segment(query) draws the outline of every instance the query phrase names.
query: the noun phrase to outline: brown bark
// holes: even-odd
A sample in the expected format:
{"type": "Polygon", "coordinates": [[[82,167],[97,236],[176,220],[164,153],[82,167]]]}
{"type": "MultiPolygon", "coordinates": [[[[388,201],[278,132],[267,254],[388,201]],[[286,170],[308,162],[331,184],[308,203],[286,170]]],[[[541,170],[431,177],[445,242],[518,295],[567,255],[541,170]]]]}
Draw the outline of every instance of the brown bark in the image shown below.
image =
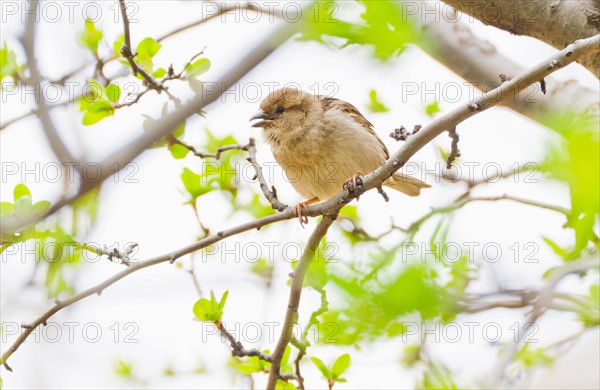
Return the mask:
{"type": "MultiPolygon", "coordinates": [[[[507,31],[517,35],[524,35],[536,38],[560,50],[576,40],[590,37],[600,33],[600,5],[598,0],[475,0],[450,0],[445,2],[464,14],[470,15],[484,23],[507,31]]],[[[596,54],[583,58],[578,61],[597,77],[600,77],[600,54],[596,54]]]]}

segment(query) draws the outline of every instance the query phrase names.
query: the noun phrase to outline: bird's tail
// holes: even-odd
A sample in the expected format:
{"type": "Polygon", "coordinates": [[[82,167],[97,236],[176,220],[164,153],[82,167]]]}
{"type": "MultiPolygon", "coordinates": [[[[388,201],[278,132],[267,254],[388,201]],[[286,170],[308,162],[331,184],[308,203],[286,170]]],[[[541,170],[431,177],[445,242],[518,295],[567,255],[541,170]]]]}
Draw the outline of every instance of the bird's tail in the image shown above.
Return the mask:
{"type": "Polygon", "coordinates": [[[420,180],[410,176],[400,173],[395,173],[383,183],[386,186],[396,190],[410,196],[419,196],[421,189],[428,188],[432,187],[430,185],[420,180]]]}

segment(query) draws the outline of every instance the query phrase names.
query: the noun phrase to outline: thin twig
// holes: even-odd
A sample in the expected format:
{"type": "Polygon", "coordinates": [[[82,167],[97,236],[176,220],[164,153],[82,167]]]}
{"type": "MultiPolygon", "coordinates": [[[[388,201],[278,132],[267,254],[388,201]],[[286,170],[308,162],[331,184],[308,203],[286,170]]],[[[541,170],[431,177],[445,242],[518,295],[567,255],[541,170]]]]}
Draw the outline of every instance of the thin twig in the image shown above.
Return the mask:
{"type": "Polygon", "coordinates": [[[130,22],[127,13],[127,7],[124,0],[119,0],[120,9],[124,27],[124,43],[121,49],[121,53],[131,66],[133,75],[135,76],[139,73],[150,88],[160,93],[165,87],[160,84],[140,66],[135,62],[134,58],[137,54],[132,53],[132,49],[130,33],[130,22]]]}
{"type": "Polygon", "coordinates": [[[247,161],[254,167],[255,171],[255,178],[258,180],[260,188],[266,198],[270,203],[274,209],[280,212],[287,210],[288,206],[279,201],[277,195],[276,189],[272,186],[270,190],[263,173],[262,168],[256,158],[257,152],[254,139],[250,137],[249,143],[247,146],[247,150],[249,154],[247,161]]]}
{"type": "Polygon", "coordinates": [[[236,357],[251,357],[255,356],[264,361],[269,362],[272,360],[271,356],[266,354],[262,352],[257,349],[246,349],[240,341],[236,340],[232,334],[228,332],[224,325],[221,321],[217,321],[215,324],[220,332],[229,342],[231,346],[232,351],[232,355],[236,357]]]}

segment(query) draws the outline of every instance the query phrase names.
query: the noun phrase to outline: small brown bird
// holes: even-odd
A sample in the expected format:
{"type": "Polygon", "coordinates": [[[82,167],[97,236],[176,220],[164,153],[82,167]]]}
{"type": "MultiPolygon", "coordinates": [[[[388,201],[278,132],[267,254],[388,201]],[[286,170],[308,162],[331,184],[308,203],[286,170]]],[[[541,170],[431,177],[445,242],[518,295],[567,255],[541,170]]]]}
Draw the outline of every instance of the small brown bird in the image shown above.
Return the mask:
{"type": "MultiPolygon", "coordinates": [[[[272,149],[274,157],[282,167],[288,179],[299,194],[308,200],[297,205],[295,209],[301,223],[306,223],[307,217],[302,215],[302,210],[312,203],[329,199],[341,191],[345,183],[353,182],[355,189],[357,176],[374,171],[389,158],[389,151],[373,129],[373,125],[351,104],[335,98],[320,95],[315,96],[293,88],[284,88],[273,91],[260,104],[261,111],[253,116],[250,120],[261,120],[251,126],[263,128],[265,137],[272,149]]],[[[400,173],[396,173],[382,184],[410,196],[418,196],[421,189],[431,186],[415,178],[400,173]]]]}

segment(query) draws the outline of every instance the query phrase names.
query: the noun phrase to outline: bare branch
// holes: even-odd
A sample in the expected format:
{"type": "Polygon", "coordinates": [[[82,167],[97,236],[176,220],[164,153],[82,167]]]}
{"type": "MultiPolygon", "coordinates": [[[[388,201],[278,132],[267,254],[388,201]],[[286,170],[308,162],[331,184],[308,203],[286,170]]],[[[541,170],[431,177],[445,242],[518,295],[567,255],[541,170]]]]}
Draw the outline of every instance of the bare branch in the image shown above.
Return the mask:
{"type": "Polygon", "coordinates": [[[268,390],[275,389],[276,383],[280,373],[280,363],[286,348],[294,337],[294,326],[297,322],[298,316],[298,309],[303,286],[304,278],[308,269],[312,263],[315,252],[319,244],[327,232],[329,228],[337,216],[338,209],[332,214],[324,215],[322,219],[310,236],[304,251],[293,273],[288,304],[281,335],[271,356],[272,363],[267,386],[268,390]]]}
{"type": "MultiPolygon", "coordinates": [[[[597,0],[561,1],[501,0],[452,0],[446,2],[463,13],[470,15],[485,23],[517,35],[526,35],[540,40],[560,50],[571,42],[593,36],[600,30],[600,7],[597,0]]],[[[598,78],[600,74],[600,53],[587,57],[583,57],[577,60],[598,78]]]]}
{"type": "Polygon", "coordinates": [[[7,365],[7,361],[10,357],[21,345],[34,330],[41,325],[45,325],[46,321],[59,311],[94,294],[100,295],[104,290],[127,276],[135,272],[148,267],[167,262],[174,263],[178,258],[201,249],[229,237],[254,229],[259,229],[264,226],[277,222],[294,218],[296,217],[291,209],[288,209],[283,212],[269,216],[228,229],[171,252],[131,265],[127,268],[101,283],[97,285],[72,296],[64,300],[57,300],[55,305],[44,313],[30,324],[26,328],[17,339],[0,358],[0,365],[7,365]]]}
{"type": "MultiPolygon", "coordinates": [[[[87,183],[74,195],[65,197],[53,204],[50,208],[41,218],[45,218],[55,213],[62,208],[78,199],[113,175],[151,146],[157,141],[167,136],[178,126],[189,117],[217,100],[227,89],[244,76],[285,41],[294,34],[298,25],[287,24],[277,29],[254,48],[245,56],[219,80],[210,84],[217,87],[215,91],[203,85],[204,90],[183,106],[159,121],[153,123],[148,130],[126,145],[109,155],[99,163],[101,175],[94,183],[87,183]]],[[[3,232],[11,233],[36,223],[41,219],[33,216],[21,220],[14,224],[1,223],[0,227],[3,232]]]]}
{"type": "MultiPolygon", "coordinates": [[[[55,155],[59,161],[73,163],[78,161],[72,154],[62,139],[49,113],[49,109],[44,96],[37,96],[36,101],[38,107],[35,111],[41,122],[46,137],[55,155]]],[[[35,13],[27,13],[27,19],[25,33],[22,40],[25,51],[28,64],[31,74],[31,83],[38,85],[43,81],[38,66],[37,59],[35,55],[35,28],[38,23],[35,22],[36,17],[35,13]]],[[[40,7],[38,7],[38,0],[30,0],[31,6],[37,13],[40,7]]],[[[35,90],[41,91],[41,88],[35,90]]]]}
{"type": "MultiPolygon", "coordinates": [[[[434,2],[420,1],[418,5],[422,11],[413,16],[411,21],[424,27],[420,30],[426,43],[420,47],[435,59],[480,90],[487,91],[498,85],[498,75],[503,74],[507,80],[527,70],[496,50],[493,44],[476,36],[470,28],[468,23],[462,21],[456,15],[456,20],[452,19],[452,13],[442,13],[434,2]]],[[[530,87],[522,93],[500,103],[531,119],[544,122],[546,113],[573,108],[583,111],[589,109],[598,112],[598,92],[574,80],[559,81],[552,78],[539,78],[546,81],[548,96],[537,93],[537,87],[530,87]]],[[[566,47],[566,43],[558,49],[566,47]]]]}
{"type": "Polygon", "coordinates": [[[595,256],[584,258],[574,262],[567,263],[553,271],[544,287],[539,293],[532,310],[520,329],[517,342],[509,344],[508,349],[500,358],[489,381],[489,388],[497,388],[501,386],[506,370],[518,351],[523,339],[527,336],[529,328],[543,315],[550,306],[555,293],[556,287],[563,278],[570,274],[579,272],[600,266],[600,260],[595,256]]]}

